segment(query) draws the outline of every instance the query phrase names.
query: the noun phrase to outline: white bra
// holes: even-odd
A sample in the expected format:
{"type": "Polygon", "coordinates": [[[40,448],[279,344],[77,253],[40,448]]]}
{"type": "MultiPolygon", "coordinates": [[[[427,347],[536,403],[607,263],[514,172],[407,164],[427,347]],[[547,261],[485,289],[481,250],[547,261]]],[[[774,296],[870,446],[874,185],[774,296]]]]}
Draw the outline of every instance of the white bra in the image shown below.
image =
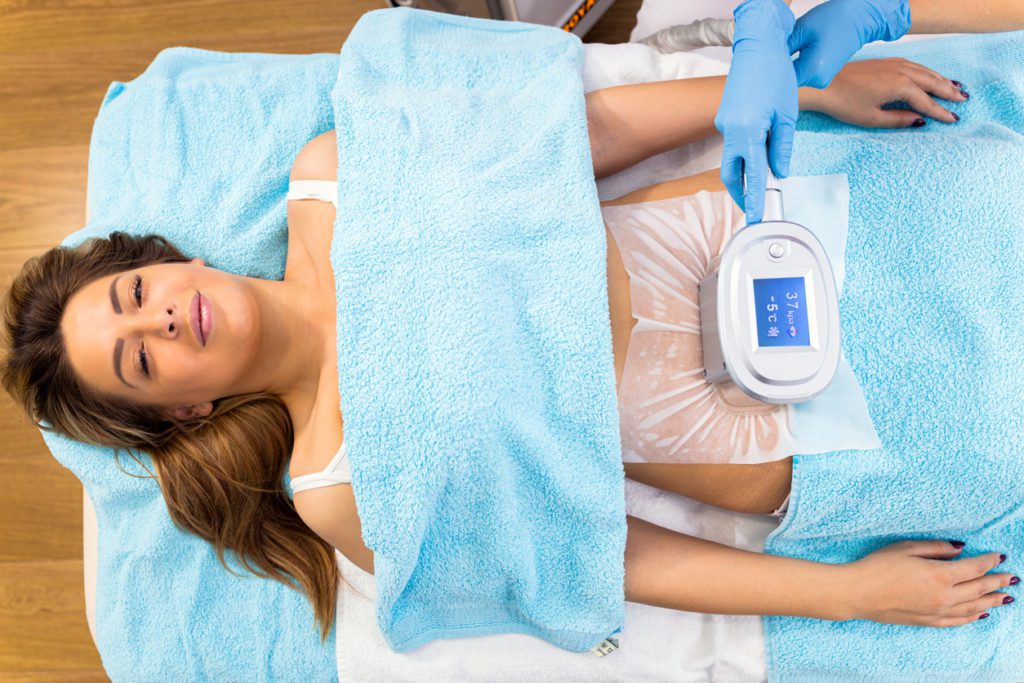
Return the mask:
{"type": "Polygon", "coordinates": [[[346,445],[343,439],[339,450],[324,470],[291,479],[291,486],[294,494],[307,489],[323,487],[344,483],[351,483],[351,474],[347,456],[346,445]]]}
{"type": "Polygon", "coordinates": [[[326,180],[296,180],[290,182],[288,191],[286,201],[295,200],[313,199],[330,202],[337,208],[337,182],[326,180]]]}

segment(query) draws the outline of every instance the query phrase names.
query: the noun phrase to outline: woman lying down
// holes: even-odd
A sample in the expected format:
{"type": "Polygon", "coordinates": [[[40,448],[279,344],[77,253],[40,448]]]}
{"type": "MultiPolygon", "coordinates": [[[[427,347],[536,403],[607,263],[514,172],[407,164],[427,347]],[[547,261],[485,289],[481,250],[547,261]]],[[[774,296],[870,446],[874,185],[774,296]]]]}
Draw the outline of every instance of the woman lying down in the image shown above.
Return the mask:
{"type": "MultiPolygon", "coordinates": [[[[334,548],[368,573],[374,571],[372,551],[365,547],[345,457],[335,341],[336,292],[328,253],[336,214],[330,201],[288,201],[288,251],[283,281],[245,277],[207,267],[201,257],[190,258],[160,236],[135,237],[120,232],[70,248],[58,247],[26,262],[3,301],[7,354],[2,373],[4,387],[35,421],[77,440],[109,447],[145,450],[152,456],[173,521],[223,550],[231,549],[254,570],[290,585],[293,576],[310,599],[324,639],[333,623],[338,577],[334,548]],[[294,487],[294,504],[281,486],[286,465],[294,487]]],[[[625,597],[630,601],[688,611],[728,614],[804,616],[828,620],[868,619],[884,623],[945,627],[964,625],[982,617],[1008,597],[998,589],[1020,581],[1007,572],[989,573],[1001,562],[998,551],[952,562],[962,545],[941,539],[895,543],[850,563],[838,565],[749,552],[668,530],[630,515],[625,554],[625,597]]],[[[712,135],[724,76],[615,87],[588,93],[586,101],[595,177],[602,178],[655,154],[712,135]]],[[[801,89],[800,109],[823,112],[847,122],[878,127],[957,125],[956,118],[933,99],[962,102],[969,98],[958,82],[904,59],[883,59],[848,64],[825,90],[801,89]],[[915,110],[881,110],[881,105],[900,99],[915,110]]],[[[759,464],[698,464],[653,457],[642,463],[625,463],[626,477],[728,510],[762,514],[780,514],[789,496],[792,457],[759,464]]],[[[608,290],[616,380],[626,445],[639,394],[626,390],[643,364],[627,362],[634,314],[621,234],[608,233],[608,290]]],[[[336,138],[333,130],[310,141],[295,158],[290,180],[336,180],[336,138]]],[[[707,189],[730,201],[714,171],[649,188],[619,200],[690,195],[707,189]]],[[[705,448],[729,441],[732,426],[721,420],[722,432],[708,434],[705,448]]],[[[935,25],[935,30],[1000,30],[1000,26],[961,26],[954,21],[935,25]]],[[[747,400],[740,409],[765,412],[771,407],[747,400]]],[[[730,202],[719,215],[743,216],[730,202]]]]}

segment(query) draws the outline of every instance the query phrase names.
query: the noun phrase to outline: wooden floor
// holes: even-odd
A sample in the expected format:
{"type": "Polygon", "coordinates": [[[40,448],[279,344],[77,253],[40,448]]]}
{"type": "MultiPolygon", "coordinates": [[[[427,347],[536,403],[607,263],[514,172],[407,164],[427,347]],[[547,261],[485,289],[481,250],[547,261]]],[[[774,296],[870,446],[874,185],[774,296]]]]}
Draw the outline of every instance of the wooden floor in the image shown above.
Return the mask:
{"type": "MultiPolygon", "coordinates": [[[[134,80],[163,48],[189,46],[227,52],[336,53],[362,13],[385,6],[384,0],[270,0],[239,2],[215,0],[0,0],[0,283],[5,288],[26,259],[55,245],[84,224],[88,149],[93,121],[110,82],[134,80]]],[[[82,489],[77,479],[51,457],[38,431],[22,415],[5,393],[0,396],[0,467],[0,681],[90,681],[106,679],[85,620],[82,556],[82,489]]],[[[625,43],[634,24],[641,0],[618,0],[587,35],[585,42],[625,43]]]]}

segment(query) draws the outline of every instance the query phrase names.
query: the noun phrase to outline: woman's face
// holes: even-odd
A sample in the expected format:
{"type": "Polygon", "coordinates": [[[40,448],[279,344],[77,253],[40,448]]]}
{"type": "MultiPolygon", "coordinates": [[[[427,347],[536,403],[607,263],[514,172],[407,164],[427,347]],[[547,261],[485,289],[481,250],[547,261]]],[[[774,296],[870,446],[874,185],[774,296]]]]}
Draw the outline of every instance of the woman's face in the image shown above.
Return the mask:
{"type": "Polygon", "coordinates": [[[85,383],[103,392],[139,402],[169,408],[212,401],[230,395],[232,387],[257,358],[259,307],[253,293],[242,278],[206,266],[200,258],[189,262],[150,265],[102,277],[81,288],[69,299],[61,325],[71,366],[85,383]],[[195,331],[189,315],[198,291],[211,314],[203,324],[212,323],[207,340],[195,331]]]}

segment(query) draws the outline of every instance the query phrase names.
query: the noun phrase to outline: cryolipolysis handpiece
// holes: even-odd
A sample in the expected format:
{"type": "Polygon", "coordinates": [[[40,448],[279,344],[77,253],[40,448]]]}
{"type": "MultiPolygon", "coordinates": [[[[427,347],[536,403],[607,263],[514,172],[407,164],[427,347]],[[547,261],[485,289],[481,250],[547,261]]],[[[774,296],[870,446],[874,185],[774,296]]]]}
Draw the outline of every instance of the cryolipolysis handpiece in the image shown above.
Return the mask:
{"type": "Polygon", "coordinates": [[[762,222],[771,221],[784,221],[784,209],[782,195],[781,183],[772,172],[770,165],[766,165],[767,173],[762,222]]]}
{"type": "Polygon", "coordinates": [[[834,276],[828,255],[815,235],[804,226],[785,220],[781,183],[768,166],[762,222],[738,228],[720,254],[718,264],[699,285],[700,316],[705,379],[712,384],[731,380],[748,395],[769,403],[797,403],[811,399],[830,385],[838,366],[840,343],[838,300],[834,276]]]}

